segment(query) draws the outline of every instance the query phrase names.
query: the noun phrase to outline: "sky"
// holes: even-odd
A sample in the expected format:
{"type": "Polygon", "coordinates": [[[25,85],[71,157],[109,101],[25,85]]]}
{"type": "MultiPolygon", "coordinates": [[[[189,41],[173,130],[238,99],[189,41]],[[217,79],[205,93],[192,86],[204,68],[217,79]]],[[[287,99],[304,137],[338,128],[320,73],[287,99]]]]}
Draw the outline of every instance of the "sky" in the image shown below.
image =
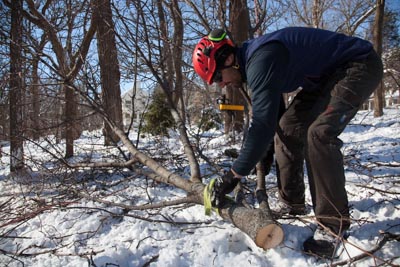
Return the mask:
{"type": "Polygon", "coordinates": [[[387,6],[389,7],[396,11],[399,11],[400,13],[400,1],[398,0],[386,0],[385,4],[389,5],[387,6]]]}

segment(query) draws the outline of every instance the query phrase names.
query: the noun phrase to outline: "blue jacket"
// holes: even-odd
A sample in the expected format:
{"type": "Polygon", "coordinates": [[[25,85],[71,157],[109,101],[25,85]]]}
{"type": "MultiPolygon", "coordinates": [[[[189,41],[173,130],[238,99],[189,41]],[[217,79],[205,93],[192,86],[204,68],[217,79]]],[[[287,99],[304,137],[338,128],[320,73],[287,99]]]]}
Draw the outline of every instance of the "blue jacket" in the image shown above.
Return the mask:
{"type": "Polygon", "coordinates": [[[252,108],[252,119],[248,133],[240,154],[232,166],[233,170],[241,175],[248,175],[262,157],[272,140],[275,132],[281,93],[291,92],[301,87],[305,90],[319,90],[319,82],[330,76],[339,67],[349,62],[365,58],[373,48],[371,43],[362,39],[320,29],[295,27],[290,27],[273,32],[245,42],[237,51],[237,57],[243,77],[251,90],[252,108]]]}

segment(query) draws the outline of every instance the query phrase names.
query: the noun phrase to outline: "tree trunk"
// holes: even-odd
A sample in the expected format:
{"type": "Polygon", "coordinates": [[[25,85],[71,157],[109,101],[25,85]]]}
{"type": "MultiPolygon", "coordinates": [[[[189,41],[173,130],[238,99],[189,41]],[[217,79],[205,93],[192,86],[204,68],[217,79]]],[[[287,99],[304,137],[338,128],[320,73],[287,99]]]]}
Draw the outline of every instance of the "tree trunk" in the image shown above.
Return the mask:
{"type": "Polygon", "coordinates": [[[265,249],[273,248],[279,245],[283,241],[284,235],[283,229],[281,227],[273,218],[271,213],[264,209],[250,209],[236,204],[232,204],[225,208],[224,208],[219,211],[222,218],[231,222],[237,227],[248,235],[255,243],[259,247],[265,249]]]}
{"type": "MultiPolygon", "coordinates": [[[[121,129],[123,124],[122,115],[122,105],[120,83],[120,73],[114,29],[114,24],[112,18],[112,14],[111,5],[109,0],[99,0],[93,5],[97,26],[97,43],[99,59],[101,79],[103,107],[107,116],[117,124],[121,129]]],[[[119,140],[118,136],[114,133],[107,123],[104,123],[104,141],[105,145],[115,145],[119,140]]]]}
{"type": "Polygon", "coordinates": [[[65,96],[64,122],[65,130],[66,150],[65,154],[65,158],[69,158],[73,156],[74,154],[74,144],[76,129],[76,103],[74,90],[71,86],[65,85],[64,84],[65,96]]]}
{"type": "Polygon", "coordinates": [[[173,103],[177,108],[182,118],[186,118],[184,105],[183,100],[183,73],[182,69],[183,47],[183,43],[184,29],[182,13],[179,6],[179,1],[173,0],[170,7],[174,25],[173,44],[172,49],[171,47],[172,52],[170,55],[173,63],[174,69],[175,85],[173,95],[173,103]]]}
{"type": "Polygon", "coordinates": [[[23,126],[23,97],[24,92],[23,87],[22,58],[22,13],[21,15],[22,7],[22,0],[13,0],[11,3],[11,31],[10,54],[10,92],[9,94],[10,108],[10,171],[13,172],[22,169],[24,165],[23,134],[24,131],[23,126]]]}
{"type": "MultiPolygon", "coordinates": [[[[247,6],[247,2],[244,0],[232,0],[230,8],[230,18],[229,20],[231,24],[230,30],[232,34],[232,37],[236,45],[240,45],[242,42],[246,41],[249,37],[249,12],[247,6]]],[[[225,116],[225,133],[231,130],[242,132],[243,130],[243,122],[244,116],[243,112],[239,111],[232,111],[234,114],[234,116],[225,116]]],[[[244,105],[245,101],[244,101],[240,91],[238,88],[230,88],[228,85],[226,92],[229,100],[231,104],[240,105],[244,105]]]]}
{"type": "Polygon", "coordinates": [[[38,140],[40,136],[40,125],[39,121],[40,107],[40,99],[39,95],[40,85],[40,81],[38,71],[39,58],[35,57],[33,60],[32,65],[32,83],[30,86],[31,102],[31,109],[29,119],[31,135],[33,140],[38,140]]]}
{"type": "MultiPolygon", "coordinates": [[[[385,4],[385,0],[377,0],[377,6],[373,30],[373,39],[374,47],[379,56],[381,56],[382,52],[383,29],[384,9],[385,4]]],[[[382,81],[374,93],[374,117],[379,117],[383,115],[384,99],[384,85],[382,81]]]]}
{"type": "Polygon", "coordinates": [[[321,18],[322,13],[321,0],[314,0],[312,10],[312,23],[314,28],[322,28],[321,18]]]}

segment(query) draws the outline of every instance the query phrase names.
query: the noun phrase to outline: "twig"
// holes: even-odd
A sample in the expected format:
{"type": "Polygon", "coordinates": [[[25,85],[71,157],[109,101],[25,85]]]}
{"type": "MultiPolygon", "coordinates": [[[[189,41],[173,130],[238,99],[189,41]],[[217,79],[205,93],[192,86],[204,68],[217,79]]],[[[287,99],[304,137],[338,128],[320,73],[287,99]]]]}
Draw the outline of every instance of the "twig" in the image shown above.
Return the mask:
{"type": "Polygon", "coordinates": [[[65,208],[66,209],[78,209],[95,210],[107,213],[113,216],[114,217],[122,217],[127,216],[125,217],[130,217],[141,220],[146,221],[153,223],[167,223],[177,225],[199,224],[207,224],[211,222],[209,221],[205,221],[187,222],[181,221],[183,222],[171,221],[157,219],[153,219],[145,217],[139,215],[129,214],[121,214],[113,212],[110,211],[102,208],[96,207],[75,206],[70,206],[65,208]]]}
{"type": "Polygon", "coordinates": [[[2,249],[0,249],[0,253],[5,255],[9,255],[21,257],[29,257],[41,255],[46,254],[52,254],[56,256],[77,256],[82,257],[91,255],[95,255],[99,253],[101,253],[105,251],[103,248],[103,250],[87,252],[80,253],[74,254],[76,253],[58,253],[57,250],[61,248],[56,248],[54,249],[50,249],[38,252],[28,253],[18,253],[12,252],[2,249]]]}
{"type": "MultiPolygon", "coordinates": [[[[333,236],[334,236],[339,239],[344,243],[342,244],[347,244],[352,246],[360,250],[360,251],[364,251],[364,253],[346,260],[339,262],[332,263],[328,266],[334,266],[345,265],[345,264],[354,262],[369,256],[381,261],[390,266],[397,266],[393,264],[392,264],[384,259],[372,254],[382,248],[387,241],[392,240],[400,241],[400,235],[393,234],[388,232],[382,232],[383,237],[381,241],[379,242],[377,246],[369,251],[367,251],[355,244],[349,241],[338,235],[325,226],[317,220],[316,219],[316,223],[320,225],[324,230],[328,232],[333,236]]],[[[318,217],[319,219],[324,218],[322,217],[318,217]]],[[[323,217],[326,218],[330,218],[328,217],[323,217]]]]}
{"type": "Polygon", "coordinates": [[[3,210],[3,206],[4,208],[10,201],[14,199],[13,195],[12,197],[11,197],[7,200],[1,203],[0,206],[0,210],[3,210]]]}
{"type": "Polygon", "coordinates": [[[371,162],[371,164],[375,164],[377,166],[393,167],[396,167],[394,168],[400,167],[400,163],[396,162],[392,163],[384,162],[378,162],[374,161],[376,162],[371,162]]]}
{"type": "Polygon", "coordinates": [[[365,185],[359,184],[355,185],[362,188],[373,190],[384,194],[387,194],[400,195],[400,192],[396,192],[392,191],[384,190],[377,188],[365,185]]]}
{"type": "Polygon", "coordinates": [[[123,168],[131,167],[134,163],[138,162],[137,159],[133,158],[125,162],[86,162],[88,163],[82,162],[78,163],[70,164],[70,167],[75,168],[110,168],[110,167],[114,168],[118,167],[123,168]]]}
{"type": "Polygon", "coordinates": [[[116,203],[111,201],[105,200],[95,197],[93,197],[87,194],[73,190],[76,194],[84,198],[97,202],[105,204],[109,206],[113,206],[122,208],[128,211],[133,210],[142,210],[155,209],[162,208],[170,206],[180,205],[181,204],[194,203],[193,197],[185,197],[183,198],[170,201],[163,201],[158,203],[152,204],[147,204],[138,206],[122,204],[123,203],[116,203]]]}
{"type": "Polygon", "coordinates": [[[71,204],[77,202],[70,202],[64,201],[66,202],[59,202],[58,204],[48,205],[44,204],[36,209],[36,210],[23,214],[0,225],[0,228],[2,228],[9,225],[27,221],[46,211],[51,210],[55,208],[65,207],[71,204]]]}
{"type": "Polygon", "coordinates": [[[151,265],[150,264],[156,261],[159,257],[159,255],[155,255],[153,256],[152,256],[150,260],[143,265],[142,267],[146,267],[151,265]]]}
{"type": "MultiPolygon", "coordinates": [[[[400,241],[400,235],[396,235],[391,233],[385,232],[381,233],[382,237],[376,246],[372,249],[368,251],[366,251],[358,255],[353,257],[346,260],[335,262],[330,265],[331,267],[347,265],[368,257],[375,257],[373,254],[379,250],[385,245],[387,241],[391,240],[395,240],[400,241]]],[[[386,264],[390,266],[396,266],[396,265],[384,260],[380,258],[378,259],[382,261],[386,264]]]]}

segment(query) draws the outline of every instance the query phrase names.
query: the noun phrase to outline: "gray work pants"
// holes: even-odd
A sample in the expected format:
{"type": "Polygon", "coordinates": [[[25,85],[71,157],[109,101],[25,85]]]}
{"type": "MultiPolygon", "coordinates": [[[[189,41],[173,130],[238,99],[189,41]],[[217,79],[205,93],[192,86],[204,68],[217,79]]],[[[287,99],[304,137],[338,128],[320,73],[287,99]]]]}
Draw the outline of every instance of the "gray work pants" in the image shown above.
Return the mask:
{"type": "Polygon", "coordinates": [[[289,204],[304,204],[304,193],[305,189],[303,171],[303,165],[305,160],[314,210],[317,220],[337,233],[344,231],[350,227],[348,200],[345,188],[345,178],[342,154],[340,150],[343,144],[338,137],[357,112],[360,107],[376,88],[381,80],[383,73],[382,62],[373,50],[366,59],[351,62],[339,68],[322,83],[317,90],[309,91],[303,90],[297,95],[280,120],[275,137],[275,149],[278,171],[278,187],[281,200],[289,204]]]}

